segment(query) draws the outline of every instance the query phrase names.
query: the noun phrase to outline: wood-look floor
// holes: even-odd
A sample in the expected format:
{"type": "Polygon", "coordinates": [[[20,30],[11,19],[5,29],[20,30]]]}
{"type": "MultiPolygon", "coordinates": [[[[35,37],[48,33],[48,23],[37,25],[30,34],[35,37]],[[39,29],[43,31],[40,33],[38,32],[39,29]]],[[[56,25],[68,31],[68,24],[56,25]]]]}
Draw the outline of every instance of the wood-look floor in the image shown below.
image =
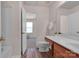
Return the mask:
{"type": "Polygon", "coordinates": [[[28,48],[25,52],[23,58],[51,58],[50,54],[47,52],[39,52],[38,49],[34,48],[28,48]]]}

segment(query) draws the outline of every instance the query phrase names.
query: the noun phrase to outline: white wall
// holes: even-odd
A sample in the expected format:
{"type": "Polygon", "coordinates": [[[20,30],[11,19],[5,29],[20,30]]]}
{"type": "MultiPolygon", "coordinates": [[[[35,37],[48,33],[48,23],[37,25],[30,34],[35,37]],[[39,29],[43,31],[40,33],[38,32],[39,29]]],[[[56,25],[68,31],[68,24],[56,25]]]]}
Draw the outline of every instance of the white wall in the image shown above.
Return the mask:
{"type": "MultiPolygon", "coordinates": [[[[64,3],[61,1],[59,1],[49,7],[49,16],[50,14],[49,19],[49,23],[52,22],[53,23],[53,27],[49,30],[47,27],[47,35],[53,35],[55,33],[60,31],[60,12],[58,7],[64,3]]],[[[48,27],[50,26],[49,24],[48,27]]]]}
{"type": "Polygon", "coordinates": [[[63,33],[68,33],[68,17],[63,15],[61,15],[60,20],[60,32],[63,33]]]}
{"type": "Polygon", "coordinates": [[[0,38],[1,36],[1,0],[0,2],[0,38]]]}
{"type": "Polygon", "coordinates": [[[71,9],[68,9],[68,12],[66,12],[68,15],[69,13],[69,15],[79,11],[79,6],[77,6],[71,9]]]}
{"type": "Polygon", "coordinates": [[[76,32],[74,33],[79,32],[79,11],[77,12],[76,12],[68,16],[69,24],[69,32],[76,32]]]}
{"type": "Polygon", "coordinates": [[[30,12],[35,13],[37,17],[36,18],[35,20],[29,20],[34,22],[34,31],[33,35],[35,35],[36,36],[38,40],[43,40],[45,36],[48,23],[49,19],[49,8],[44,6],[25,6],[26,12],[30,12]]]}
{"type": "Polygon", "coordinates": [[[56,11],[55,7],[51,6],[49,8],[49,23],[52,22],[53,23],[53,27],[49,30],[49,26],[50,26],[48,23],[47,32],[46,34],[49,35],[53,35],[53,33],[57,31],[56,28],[57,24],[56,23],[56,11]]]}
{"type": "MultiPolygon", "coordinates": [[[[6,44],[10,45],[12,48],[12,56],[22,55],[21,54],[21,12],[19,2],[12,2],[8,1],[10,2],[2,2],[1,14],[2,20],[2,29],[3,37],[5,38],[6,42],[6,44]]],[[[11,56],[10,55],[10,57],[11,57],[11,56]]]]}

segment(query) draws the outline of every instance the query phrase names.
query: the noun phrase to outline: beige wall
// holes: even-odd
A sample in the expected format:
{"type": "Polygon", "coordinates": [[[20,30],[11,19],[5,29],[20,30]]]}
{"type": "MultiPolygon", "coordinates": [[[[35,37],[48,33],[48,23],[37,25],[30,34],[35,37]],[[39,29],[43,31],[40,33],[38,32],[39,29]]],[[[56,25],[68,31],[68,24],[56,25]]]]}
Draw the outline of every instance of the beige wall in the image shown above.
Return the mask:
{"type": "Polygon", "coordinates": [[[34,30],[33,35],[35,35],[36,36],[38,40],[43,40],[45,36],[48,23],[49,19],[49,8],[44,6],[25,6],[26,12],[31,12],[36,14],[36,16],[37,16],[35,20],[26,20],[29,21],[33,21],[34,23],[34,30]]]}
{"type": "MultiPolygon", "coordinates": [[[[8,44],[11,48],[12,46],[12,56],[16,56],[21,54],[21,11],[20,7],[19,2],[12,2],[8,1],[10,2],[2,2],[2,6],[1,10],[2,14],[1,12],[2,22],[2,31],[3,35],[6,40],[6,44],[8,44]]],[[[10,55],[10,57],[11,57],[11,56],[10,55]]]]}

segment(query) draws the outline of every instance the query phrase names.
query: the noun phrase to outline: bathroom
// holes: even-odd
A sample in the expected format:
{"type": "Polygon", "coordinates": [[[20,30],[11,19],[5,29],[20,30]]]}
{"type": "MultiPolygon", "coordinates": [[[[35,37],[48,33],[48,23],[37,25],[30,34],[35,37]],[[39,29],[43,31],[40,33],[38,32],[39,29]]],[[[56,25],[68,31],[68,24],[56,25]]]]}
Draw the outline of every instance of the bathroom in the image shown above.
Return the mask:
{"type": "MultiPolygon", "coordinates": [[[[48,44],[51,46],[47,47],[49,49],[50,47],[50,49],[47,53],[53,57],[58,57],[58,58],[62,57],[66,58],[67,57],[79,57],[79,56],[78,53],[79,52],[78,47],[79,47],[78,44],[79,29],[78,25],[79,25],[78,21],[79,17],[78,18],[79,14],[79,1],[13,1],[15,2],[9,1],[0,1],[0,41],[1,39],[0,44],[0,48],[1,46],[0,53],[0,57],[5,57],[5,58],[9,57],[10,58],[15,57],[20,58],[18,57],[22,57],[22,56],[28,48],[39,48],[39,49],[42,47],[38,47],[43,44],[48,44]],[[50,44],[51,40],[56,46],[59,46],[62,50],[64,49],[65,52],[66,48],[65,50],[66,47],[68,49],[69,49],[68,53],[66,52],[62,53],[61,52],[58,56],[55,51],[53,51],[52,51],[52,47],[54,47],[50,44]],[[73,56],[72,56],[69,54],[68,54],[71,50],[72,51],[71,53],[73,56]],[[64,48],[60,47],[61,46],[64,46],[65,47],[65,48],[64,48]],[[56,55],[51,54],[54,52],[55,54],[56,55]],[[78,55],[78,56],[74,56],[75,55],[78,55]],[[28,24],[30,24],[30,26],[29,26],[28,24]],[[49,53],[49,52],[53,52],[51,53],[49,53]],[[30,29],[28,28],[30,27],[30,29]],[[8,56],[7,54],[8,52],[8,56]],[[72,53],[73,52],[73,55],[72,53]]],[[[56,47],[55,47],[56,49],[58,48],[56,47]]]]}

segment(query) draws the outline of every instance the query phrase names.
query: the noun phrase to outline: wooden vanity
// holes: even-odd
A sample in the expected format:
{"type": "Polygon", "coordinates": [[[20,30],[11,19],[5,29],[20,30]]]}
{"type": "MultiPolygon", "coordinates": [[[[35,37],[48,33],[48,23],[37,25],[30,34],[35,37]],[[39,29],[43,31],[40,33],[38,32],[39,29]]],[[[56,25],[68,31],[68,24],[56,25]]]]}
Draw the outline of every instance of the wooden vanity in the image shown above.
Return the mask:
{"type": "Polygon", "coordinates": [[[66,48],[63,46],[57,43],[50,39],[46,37],[45,36],[45,41],[46,39],[47,43],[48,41],[51,46],[51,48],[49,52],[48,52],[52,57],[57,58],[78,58],[79,56],[79,54],[76,53],[72,51],[67,48],[66,48]]]}

